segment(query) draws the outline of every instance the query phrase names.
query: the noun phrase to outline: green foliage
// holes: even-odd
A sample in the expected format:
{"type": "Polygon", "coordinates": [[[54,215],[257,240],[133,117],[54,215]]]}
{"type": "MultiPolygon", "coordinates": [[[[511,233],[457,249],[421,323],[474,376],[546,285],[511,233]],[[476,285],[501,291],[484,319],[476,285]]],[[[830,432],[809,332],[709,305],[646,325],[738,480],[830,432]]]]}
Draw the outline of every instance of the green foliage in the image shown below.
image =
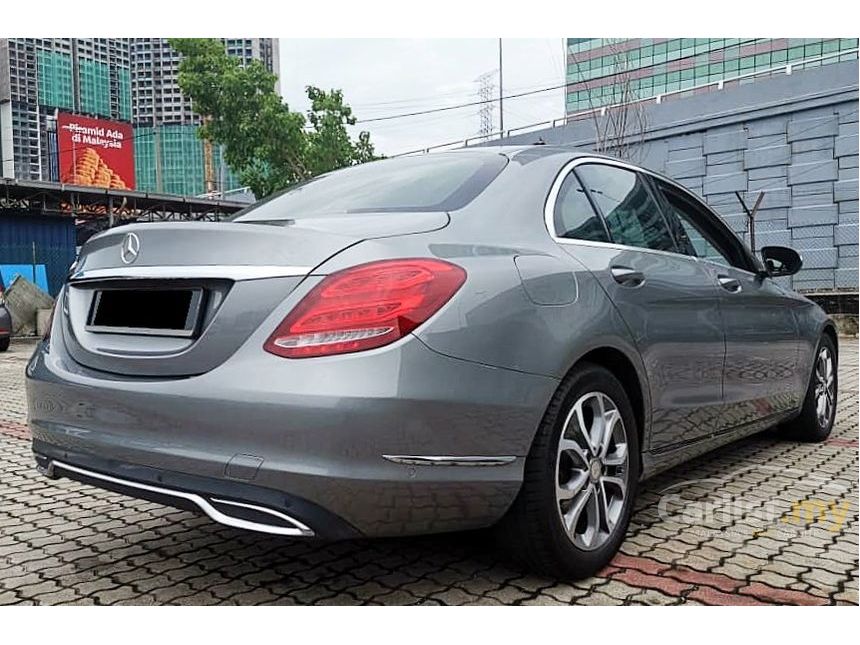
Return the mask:
{"type": "Polygon", "coordinates": [[[376,159],[369,132],[361,132],[354,142],[350,137],[345,126],[354,125],[356,121],[340,90],[324,91],[311,85],[305,89],[312,105],[306,115],[291,111],[275,90],[276,77],[259,61],[255,60],[243,66],[239,59],[228,56],[222,43],[214,39],[171,39],[169,44],[182,55],[178,81],[183,93],[193,101],[194,110],[205,119],[199,133],[201,137],[224,146],[224,157],[231,169],[260,198],[300,181],[335,169],[376,159]]]}

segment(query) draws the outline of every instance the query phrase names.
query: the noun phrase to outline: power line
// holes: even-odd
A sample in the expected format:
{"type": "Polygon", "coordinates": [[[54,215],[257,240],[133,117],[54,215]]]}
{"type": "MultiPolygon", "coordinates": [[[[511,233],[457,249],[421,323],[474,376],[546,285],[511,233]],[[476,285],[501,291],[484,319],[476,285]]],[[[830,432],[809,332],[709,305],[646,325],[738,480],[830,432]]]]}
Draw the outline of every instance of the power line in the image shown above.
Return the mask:
{"type": "MultiPolygon", "coordinates": [[[[490,101],[495,102],[499,100],[498,98],[492,98],[488,100],[479,100],[461,104],[430,109],[406,113],[366,119],[360,119],[355,123],[364,123],[384,121],[395,119],[422,115],[482,105],[490,101]]],[[[566,87],[567,83],[564,84],[523,92],[503,96],[502,99],[509,99],[522,97],[559,89],[566,87]]]]}
{"type": "MultiPolygon", "coordinates": [[[[481,105],[488,101],[483,100],[469,102],[460,104],[404,113],[364,119],[359,119],[356,123],[365,123],[385,121],[395,119],[417,116],[439,112],[448,111],[481,105]]],[[[533,90],[511,94],[500,97],[502,99],[510,99],[537,94],[564,88],[576,82],[583,82],[587,83],[590,81],[581,81],[567,82],[565,83],[533,90]]],[[[755,43],[757,39],[752,39],[745,41],[741,41],[731,47],[738,47],[755,43]]],[[[614,74],[608,74],[588,80],[593,81],[609,77],[616,75],[614,74]]],[[[657,65],[653,64],[639,69],[648,69],[657,65]]],[[[576,61],[574,55],[574,62],[578,67],[578,61],[576,61]]],[[[498,98],[489,100],[500,100],[498,98]]]]}

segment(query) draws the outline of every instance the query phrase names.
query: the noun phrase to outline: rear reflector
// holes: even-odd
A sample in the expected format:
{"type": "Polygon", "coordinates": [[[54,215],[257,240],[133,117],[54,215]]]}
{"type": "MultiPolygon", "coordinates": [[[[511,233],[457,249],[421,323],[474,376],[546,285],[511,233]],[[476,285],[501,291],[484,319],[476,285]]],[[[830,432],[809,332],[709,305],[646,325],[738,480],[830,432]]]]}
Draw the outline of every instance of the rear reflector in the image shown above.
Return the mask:
{"type": "Polygon", "coordinates": [[[400,259],[379,261],[353,267],[328,276],[308,293],[286,317],[265,343],[264,350],[288,358],[315,357],[361,351],[389,344],[408,334],[428,319],[452,297],[465,281],[466,273],[462,268],[444,261],[432,259],[400,259]]]}

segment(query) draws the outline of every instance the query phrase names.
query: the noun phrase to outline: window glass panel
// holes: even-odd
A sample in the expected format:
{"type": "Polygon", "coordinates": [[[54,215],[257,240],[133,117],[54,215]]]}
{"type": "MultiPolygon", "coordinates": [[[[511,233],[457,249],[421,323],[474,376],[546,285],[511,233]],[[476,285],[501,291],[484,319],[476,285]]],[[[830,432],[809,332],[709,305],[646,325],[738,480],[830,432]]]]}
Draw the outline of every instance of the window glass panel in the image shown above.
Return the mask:
{"type": "Polygon", "coordinates": [[[477,196],[497,177],[508,161],[500,155],[473,154],[458,152],[454,153],[385,159],[337,170],[294,185],[253,205],[234,216],[239,221],[278,221],[308,217],[335,216],[346,213],[396,212],[427,212],[459,210],[477,196]]]}
{"type": "Polygon", "coordinates": [[[804,56],[807,57],[819,56],[822,52],[822,46],[821,42],[812,44],[806,45],[804,49],[804,56]]]}
{"type": "Polygon", "coordinates": [[[656,179],[657,186],[665,198],[669,208],[666,214],[669,224],[673,230],[680,252],[725,266],[733,266],[726,254],[721,251],[711,237],[703,232],[701,223],[696,224],[697,217],[695,208],[688,199],[684,197],[675,189],[656,179]]]}
{"type": "Polygon", "coordinates": [[[620,244],[656,250],[675,251],[675,245],[665,221],[642,179],[638,174],[628,170],[604,165],[588,164],[580,167],[576,171],[602,212],[613,241],[620,244]]]}
{"type": "Polygon", "coordinates": [[[606,231],[600,219],[592,207],[581,185],[574,174],[570,172],[562,184],[554,207],[554,226],[557,237],[596,241],[609,241],[606,231]]]}

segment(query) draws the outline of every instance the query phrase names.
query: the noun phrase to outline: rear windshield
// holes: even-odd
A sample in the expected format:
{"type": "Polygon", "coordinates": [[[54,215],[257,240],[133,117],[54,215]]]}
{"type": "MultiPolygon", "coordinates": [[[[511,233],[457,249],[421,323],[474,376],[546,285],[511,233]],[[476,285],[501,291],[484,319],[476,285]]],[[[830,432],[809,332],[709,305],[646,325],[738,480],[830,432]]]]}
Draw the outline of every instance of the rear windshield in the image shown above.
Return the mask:
{"type": "Polygon", "coordinates": [[[388,212],[427,212],[456,210],[465,206],[484,190],[506,165],[507,159],[501,155],[460,153],[445,153],[376,161],[335,171],[298,184],[267,198],[236,214],[232,219],[239,222],[272,221],[349,213],[388,212]]]}

